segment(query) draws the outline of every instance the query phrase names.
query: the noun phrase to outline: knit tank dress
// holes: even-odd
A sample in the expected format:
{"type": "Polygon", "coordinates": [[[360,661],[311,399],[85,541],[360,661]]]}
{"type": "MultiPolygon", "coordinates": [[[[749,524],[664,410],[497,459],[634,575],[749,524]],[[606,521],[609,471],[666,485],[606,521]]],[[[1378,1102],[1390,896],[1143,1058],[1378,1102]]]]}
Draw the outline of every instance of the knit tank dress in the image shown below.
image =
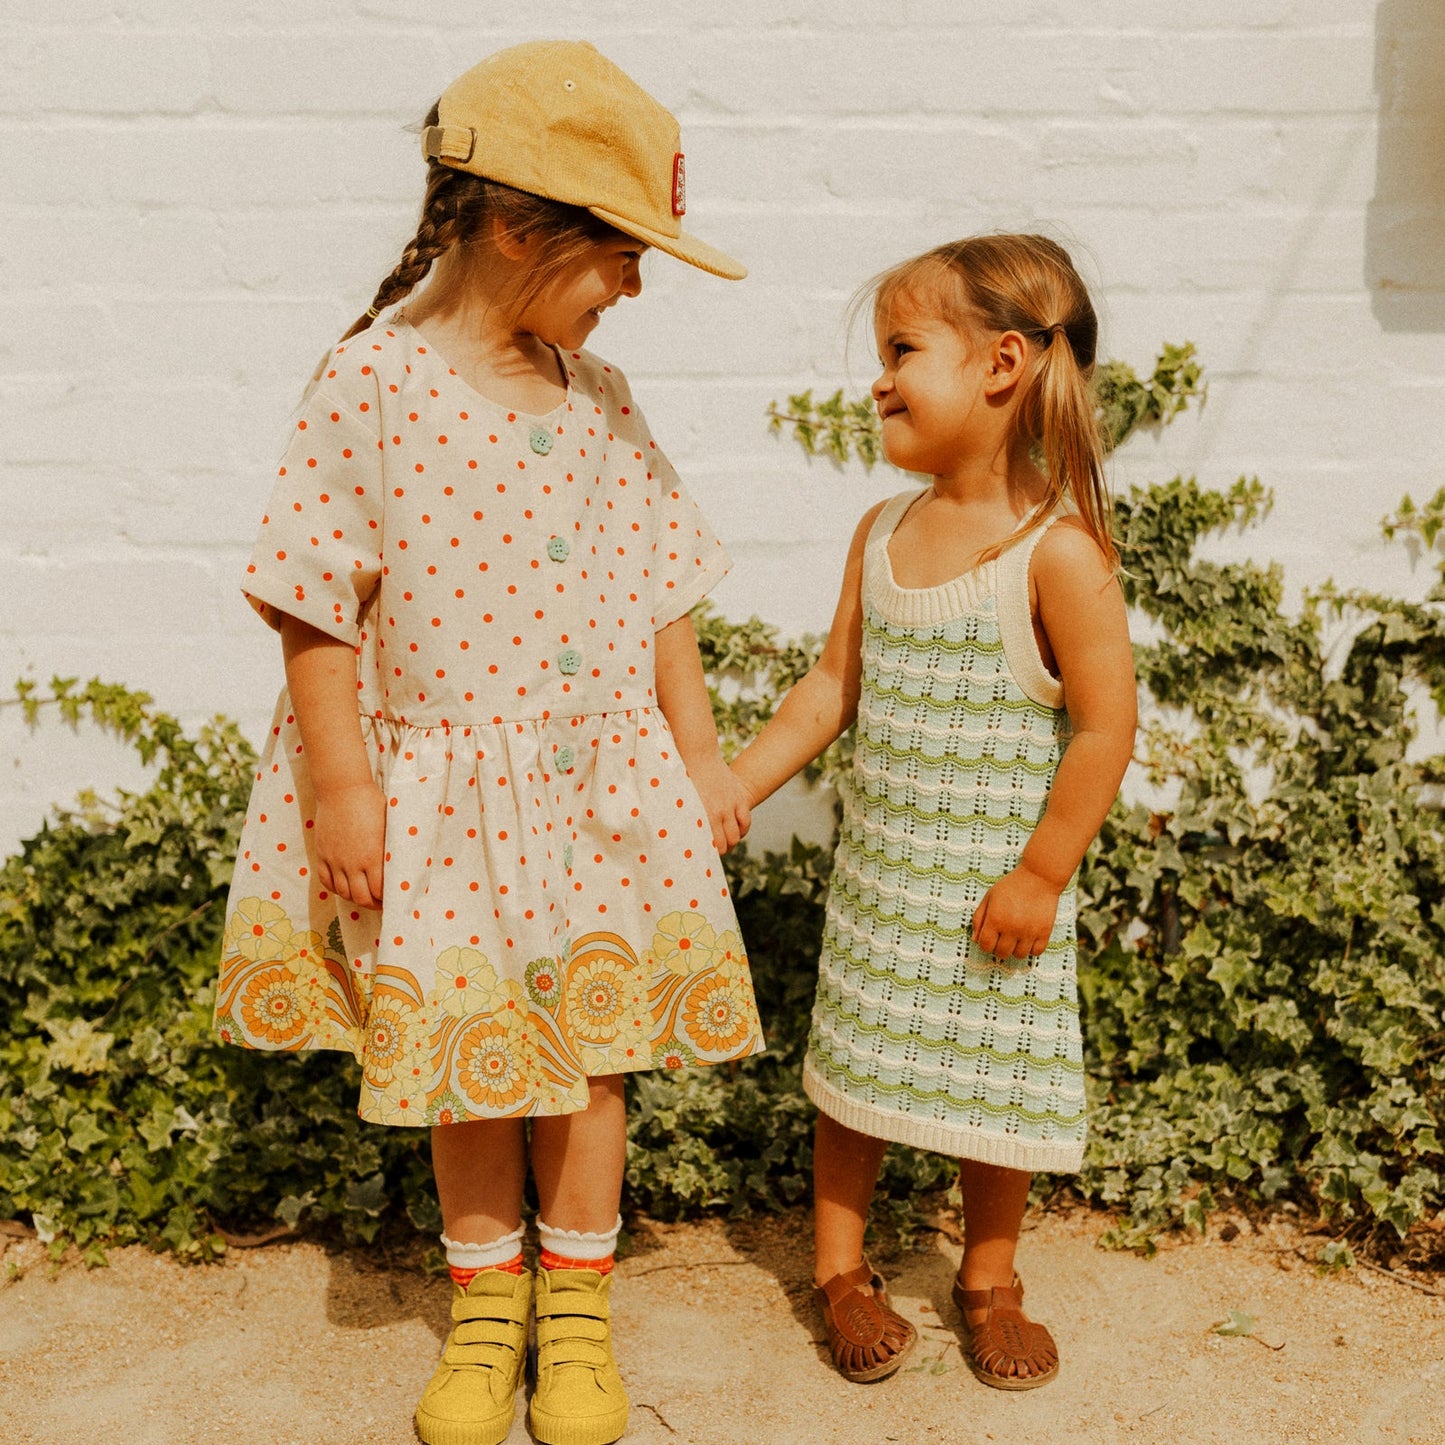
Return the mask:
{"type": "Polygon", "coordinates": [[[1070,730],[1060,683],[1044,668],[1032,630],[1028,589],[1029,560],[1046,527],[1026,534],[999,557],[935,588],[902,588],[893,577],[887,540],[920,492],[910,490],[887,503],[869,534],[864,560],[862,674],[854,759],[827,902],[819,981],[804,1072],[804,1088],[822,1112],[866,1135],[1015,1169],[1069,1172],[1080,1168],[1085,1138],[1085,1105],[1076,977],[1074,880],[1062,893],[1051,937],[1041,958],[1000,964],[975,945],[970,922],[987,888],[1014,868],[1044,808],[1070,730]]]}

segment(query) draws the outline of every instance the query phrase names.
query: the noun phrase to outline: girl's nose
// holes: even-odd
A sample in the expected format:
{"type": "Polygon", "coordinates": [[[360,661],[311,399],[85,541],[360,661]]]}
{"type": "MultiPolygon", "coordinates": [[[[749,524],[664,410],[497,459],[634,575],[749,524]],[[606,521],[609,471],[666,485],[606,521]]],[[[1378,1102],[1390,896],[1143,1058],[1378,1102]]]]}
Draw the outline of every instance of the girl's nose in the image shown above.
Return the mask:
{"type": "Polygon", "coordinates": [[[870,391],[875,403],[881,402],[882,398],[891,390],[891,383],[888,372],[885,368],[879,375],[872,384],[870,391]]]}
{"type": "Polygon", "coordinates": [[[637,297],[642,291],[642,281],[640,269],[640,257],[630,257],[624,270],[621,289],[623,293],[631,297],[637,297]]]}

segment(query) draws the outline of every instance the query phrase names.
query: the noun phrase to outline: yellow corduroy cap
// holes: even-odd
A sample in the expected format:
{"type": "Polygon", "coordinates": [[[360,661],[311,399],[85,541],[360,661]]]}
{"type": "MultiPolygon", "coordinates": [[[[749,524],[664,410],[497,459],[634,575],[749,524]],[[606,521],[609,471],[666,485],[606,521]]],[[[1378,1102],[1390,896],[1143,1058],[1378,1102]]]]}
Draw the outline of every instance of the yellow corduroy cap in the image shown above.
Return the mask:
{"type": "Polygon", "coordinates": [[[685,171],[678,124],[674,116],[587,42],[540,41],[522,44],[493,54],[450,84],[439,99],[438,124],[423,130],[423,151],[428,159],[543,197],[583,208],[621,231],[701,269],[729,279],[742,279],[747,269],[731,257],[680,229],[685,207],[685,171]]]}

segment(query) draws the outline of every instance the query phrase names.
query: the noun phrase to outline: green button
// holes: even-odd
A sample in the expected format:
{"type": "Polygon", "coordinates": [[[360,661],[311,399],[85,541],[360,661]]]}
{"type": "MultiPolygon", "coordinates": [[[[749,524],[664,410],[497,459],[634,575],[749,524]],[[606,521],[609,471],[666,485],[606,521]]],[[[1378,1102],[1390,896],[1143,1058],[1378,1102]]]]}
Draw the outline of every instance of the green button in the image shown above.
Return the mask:
{"type": "Polygon", "coordinates": [[[550,560],[560,563],[566,560],[570,552],[570,545],[564,537],[554,536],[549,541],[547,545],[547,554],[550,560]]]}
{"type": "Polygon", "coordinates": [[[541,428],[533,428],[529,438],[531,449],[540,456],[547,456],[552,449],[554,444],[553,436],[547,431],[541,428]]]}
{"type": "Polygon", "coordinates": [[[559,669],[564,675],[571,676],[578,672],[582,664],[582,655],[576,648],[568,647],[557,656],[557,664],[559,669]]]}
{"type": "Polygon", "coordinates": [[[574,754],[571,746],[562,746],[555,755],[555,763],[557,768],[562,771],[568,771],[572,768],[574,760],[574,754]]]}

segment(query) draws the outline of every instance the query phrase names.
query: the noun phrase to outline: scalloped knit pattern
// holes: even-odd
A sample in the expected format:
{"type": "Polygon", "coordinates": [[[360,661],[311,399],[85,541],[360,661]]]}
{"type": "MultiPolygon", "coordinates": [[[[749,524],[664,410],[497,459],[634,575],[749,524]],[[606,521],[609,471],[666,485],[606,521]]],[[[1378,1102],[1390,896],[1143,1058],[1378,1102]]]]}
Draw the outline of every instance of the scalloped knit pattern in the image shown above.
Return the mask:
{"type": "Polygon", "coordinates": [[[1034,963],[1000,966],[972,942],[971,916],[988,887],[1014,867],[1042,811],[1069,733],[1060,687],[1042,666],[1029,619],[1028,560],[1044,529],[1027,534],[999,558],[936,588],[906,589],[894,582],[887,541],[917,491],[894,498],[878,517],[865,553],[863,669],[855,754],[828,900],[818,989],[804,1073],[805,1089],[822,1111],[863,1134],[1011,1168],[1069,1172],[1080,1168],[1085,1136],[1083,1068],[1076,981],[1074,883],[1064,891],[1047,951],[1034,963]]]}

